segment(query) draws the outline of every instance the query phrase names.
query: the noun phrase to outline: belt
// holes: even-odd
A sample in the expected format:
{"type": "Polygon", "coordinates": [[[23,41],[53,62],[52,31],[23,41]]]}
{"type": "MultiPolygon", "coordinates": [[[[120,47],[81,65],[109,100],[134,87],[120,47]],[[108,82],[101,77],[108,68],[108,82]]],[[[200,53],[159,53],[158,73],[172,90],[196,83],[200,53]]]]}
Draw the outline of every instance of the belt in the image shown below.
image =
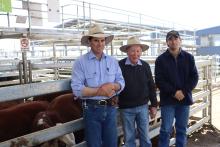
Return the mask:
{"type": "Polygon", "coordinates": [[[105,106],[106,105],[110,105],[110,104],[107,100],[107,99],[96,100],[90,99],[86,99],[88,100],[83,100],[88,104],[97,105],[101,105],[105,106]]]}
{"type": "Polygon", "coordinates": [[[114,106],[118,105],[114,103],[116,102],[112,102],[116,99],[117,99],[116,95],[115,97],[108,99],[95,100],[93,99],[88,99],[82,100],[81,98],[82,103],[85,103],[93,105],[109,106],[114,106]]]}

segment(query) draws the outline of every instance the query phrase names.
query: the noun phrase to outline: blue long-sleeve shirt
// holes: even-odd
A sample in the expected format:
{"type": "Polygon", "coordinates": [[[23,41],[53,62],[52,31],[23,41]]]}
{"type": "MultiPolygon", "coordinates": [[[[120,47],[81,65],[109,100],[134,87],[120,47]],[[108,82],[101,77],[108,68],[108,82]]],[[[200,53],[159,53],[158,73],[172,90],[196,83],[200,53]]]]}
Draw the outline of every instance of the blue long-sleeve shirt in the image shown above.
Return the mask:
{"type": "MultiPolygon", "coordinates": [[[[73,91],[73,92],[77,97],[85,99],[103,99],[103,97],[103,96],[83,97],[82,96],[82,91],[84,87],[89,87],[94,88],[99,87],[103,84],[106,83],[116,83],[120,84],[120,90],[116,93],[120,93],[124,88],[125,84],[123,76],[117,60],[114,58],[103,53],[101,60],[98,60],[92,51],[91,51],[78,58],[75,62],[73,66],[71,82],[71,87],[73,91]]],[[[109,97],[104,97],[106,99],[109,97]]]]}
{"type": "Polygon", "coordinates": [[[180,53],[179,54],[176,59],[174,58],[168,50],[162,54],[156,59],[155,66],[155,80],[156,84],[160,91],[160,105],[171,105],[179,103],[185,105],[189,105],[193,103],[192,94],[191,90],[192,91],[198,83],[198,72],[196,68],[194,58],[192,55],[181,49],[180,53]],[[177,90],[182,90],[185,97],[182,101],[178,101],[174,96],[177,90]]]}

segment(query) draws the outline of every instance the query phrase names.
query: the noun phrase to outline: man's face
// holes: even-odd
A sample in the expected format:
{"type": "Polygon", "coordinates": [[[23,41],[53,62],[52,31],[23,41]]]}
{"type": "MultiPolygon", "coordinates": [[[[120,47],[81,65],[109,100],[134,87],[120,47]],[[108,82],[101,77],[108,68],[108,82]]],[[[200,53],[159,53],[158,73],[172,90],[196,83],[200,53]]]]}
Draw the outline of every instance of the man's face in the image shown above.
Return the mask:
{"type": "Polygon", "coordinates": [[[94,53],[95,55],[102,54],[103,51],[105,47],[105,38],[103,37],[104,38],[100,38],[92,37],[89,42],[90,44],[91,49],[94,53]]]}
{"type": "Polygon", "coordinates": [[[130,60],[132,64],[137,64],[138,60],[139,60],[142,53],[142,49],[140,45],[133,45],[128,48],[127,49],[127,53],[128,57],[130,60]]]}
{"type": "Polygon", "coordinates": [[[170,50],[174,51],[179,50],[179,49],[181,45],[181,39],[179,37],[173,36],[167,40],[167,44],[170,49],[170,50]]]}

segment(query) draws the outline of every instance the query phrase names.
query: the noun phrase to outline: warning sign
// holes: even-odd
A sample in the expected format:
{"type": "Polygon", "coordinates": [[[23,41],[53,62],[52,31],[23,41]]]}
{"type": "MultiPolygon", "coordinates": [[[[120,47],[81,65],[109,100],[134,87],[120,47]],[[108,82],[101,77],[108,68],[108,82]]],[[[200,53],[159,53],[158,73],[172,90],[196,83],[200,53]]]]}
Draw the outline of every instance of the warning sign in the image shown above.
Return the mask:
{"type": "Polygon", "coordinates": [[[21,38],[20,41],[21,50],[29,50],[29,39],[27,38],[21,38]]]}

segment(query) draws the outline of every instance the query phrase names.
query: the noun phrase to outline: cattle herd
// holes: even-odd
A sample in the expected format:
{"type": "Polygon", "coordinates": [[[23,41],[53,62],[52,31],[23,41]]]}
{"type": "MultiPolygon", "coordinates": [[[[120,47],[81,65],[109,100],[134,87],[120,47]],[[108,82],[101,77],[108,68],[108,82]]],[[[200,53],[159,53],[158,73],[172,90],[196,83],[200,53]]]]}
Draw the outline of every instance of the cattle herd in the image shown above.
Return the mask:
{"type": "MultiPolygon", "coordinates": [[[[82,116],[82,108],[80,102],[74,99],[75,96],[69,91],[66,92],[49,94],[35,97],[31,100],[18,100],[6,102],[0,102],[0,143],[7,140],[18,137],[51,127],[56,126],[54,125],[60,124],[81,118],[82,116]]],[[[81,143],[84,139],[84,130],[80,130],[73,133],[64,135],[64,136],[54,139],[36,146],[34,147],[72,147],[76,143],[81,143]]],[[[18,142],[11,142],[11,147],[21,147],[27,145],[27,140],[20,138],[18,142]]],[[[153,146],[157,146],[157,138],[153,138],[152,141],[153,146]]],[[[120,147],[123,143],[123,136],[121,136],[118,143],[120,147]]]]}
{"type": "MultiPolygon", "coordinates": [[[[34,98],[32,101],[28,101],[18,100],[11,102],[0,102],[0,141],[1,142],[17,137],[37,131],[51,127],[61,123],[64,123],[82,117],[82,110],[81,105],[78,101],[74,99],[74,95],[71,93],[62,93],[62,95],[56,96],[59,94],[47,96],[34,98]]],[[[74,136],[71,134],[64,136],[60,139],[55,139],[49,142],[40,145],[38,145],[42,147],[49,146],[66,146],[61,144],[67,143],[62,140],[71,140],[75,135],[75,140],[72,140],[72,143],[77,143],[83,141],[83,130],[74,132],[74,136]],[[53,144],[56,143],[56,145],[53,144]]],[[[22,143],[23,141],[25,145],[25,141],[21,140],[22,143]]],[[[13,147],[13,141],[12,144],[13,147]]]]}

